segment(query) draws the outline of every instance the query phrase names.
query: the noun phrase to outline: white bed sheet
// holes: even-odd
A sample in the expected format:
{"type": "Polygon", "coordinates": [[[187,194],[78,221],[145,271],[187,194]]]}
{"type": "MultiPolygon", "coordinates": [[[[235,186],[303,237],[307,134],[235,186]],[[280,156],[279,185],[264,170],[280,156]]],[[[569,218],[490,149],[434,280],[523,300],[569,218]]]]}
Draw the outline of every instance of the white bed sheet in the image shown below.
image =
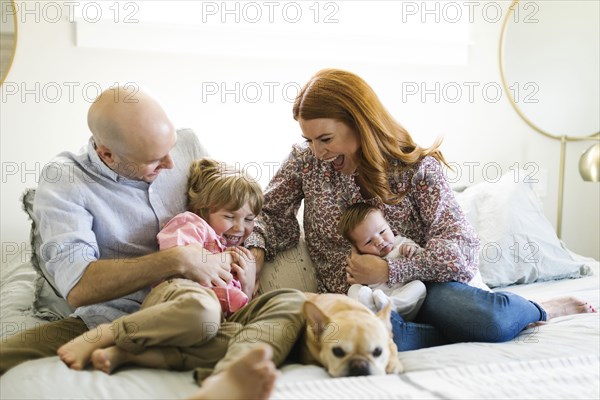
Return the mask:
{"type": "MultiPolygon", "coordinates": [[[[582,314],[557,318],[542,326],[524,331],[510,342],[496,344],[484,343],[462,343],[399,353],[399,357],[406,367],[406,373],[400,376],[348,378],[331,379],[321,367],[290,365],[283,368],[283,374],[277,384],[274,398],[492,398],[507,398],[515,389],[525,398],[572,398],[575,394],[584,398],[599,398],[598,362],[600,355],[599,314],[582,314]],[[556,378],[564,375],[569,371],[578,372],[562,382],[556,378]],[[552,384],[560,384],[566,390],[554,390],[552,384]],[[549,389],[540,391],[541,386],[549,389]]],[[[162,399],[185,398],[197,390],[191,372],[178,372],[126,367],[111,376],[91,370],[81,372],[69,370],[56,356],[22,364],[5,374],[0,380],[0,399],[62,399],[67,398],[90,399],[162,399]]],[[[43,322],[33,317],[31,311],[35,273],[29,263],[23,264],[19,260],[4,266],[1,272],[0,312],[2,337],[43,322]]],[[[510,287],[505,289],[535,300],[570,294],[581,297],[599,309],[600,301],[598,262],[593,262],[594,275],[579,279],[544,282],[510,287]]]]}

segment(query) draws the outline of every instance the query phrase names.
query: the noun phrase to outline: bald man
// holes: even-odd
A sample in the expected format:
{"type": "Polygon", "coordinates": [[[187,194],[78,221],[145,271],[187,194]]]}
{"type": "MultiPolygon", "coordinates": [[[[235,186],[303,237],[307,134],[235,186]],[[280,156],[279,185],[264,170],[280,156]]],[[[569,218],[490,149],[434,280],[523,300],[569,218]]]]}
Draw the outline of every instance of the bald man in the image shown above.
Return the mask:
{"type": "MultiPolygon", "coordinates": [[[[169,277],[184,277],[206,286],[225,286],[232,278],[230,267],[219,254],[207,254],[200,245],[179,246],[159,252],[156,236],[163,225],[175,215],[186,211],[188,170],[192,161],[207,155],[191,130],[176,130],[158,102],[136,88],[119,87],[104,91],[88,111],[88,124],[92,135],[87,146],[78,153],[63,152],[47,165],[42,177],[58,177],[52,180],[40,180],[34,203],[34,215],[38,221],[43,243],[40,251],[60,293],[76,310],[70,317],[16,334],[0,345],[0,374],[27,360],[56,355],[59,347],[91,329],[138,310],[153,284],[169,277]]],[[[264,352],[251,352],[257,343],[226,339],[250,328],[254,333],[242,337],[256,338],[257,325],[265,324],[264,342],[273,345],[276,364],[282,363],[294,343],[291,333],[300,331],[303,322],[300,311],[304,298],[300,292],[286,290],[259,296],[227,321],[215,340],[208,342],[205,348],[196,349],[193,368],[202,367],[198,374],[205,377],[215,372],[219,379],[226,379],[231,366],[238,362],[241,353],[264,359],[264,352]],[[273,333],[285,330],[287,336],[285,340],[273,333]]],[[[191,355],[180,355],[176,347],[169,349],[168,357],[192,359],[191,355]]],[[[254,263],[239,257],[235,260],[244,268],[255,268],[254,263]]],[[[121,332],[124,342],[136,340],[129,332],[121,332]]],[[[90,356],[86,354],[80,363],[84,368],[90,356]]],[[[185,323],[185,316],[177,319],[185,323]]]]}

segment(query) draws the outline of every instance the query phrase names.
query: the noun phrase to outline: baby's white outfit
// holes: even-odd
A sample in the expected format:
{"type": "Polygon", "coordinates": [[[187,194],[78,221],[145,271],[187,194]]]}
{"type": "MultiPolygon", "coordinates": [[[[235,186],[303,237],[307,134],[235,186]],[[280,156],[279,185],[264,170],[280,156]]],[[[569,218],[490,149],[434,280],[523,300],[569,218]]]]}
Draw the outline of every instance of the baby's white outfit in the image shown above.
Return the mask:
{"type": "MultiPolygon", "coordinates": [[[[392,302],[392,310],[396,311],[407,321],[412,321],[416,316],[426,296],[426,289],[424,283],[418,280],[397,284],[391,287],[386,284],[375,284],[367,286],[359,284],[353,284],[348,291],[348,296],[358,301],[369,308],[372,312],[377,312],[386,306],[388,302],[392,302]]],[[[395,237],[393,248],[384,258],[389,259],[400,258],[400,246],[403,244],[416,244],[411,240],[399,235],[395,237]]],[[[417,244],[418,248],[417,252],[423,251],[417,244]]]]}
{"type": "MultiPolygon", "coordinates": [[[[376,313],[385,307],[389,301],[392,303],[392,310],[396,311],[403,317],[405,321],[413,321],[418,313],[423,303],[426,296],[426,288],[423,282],[417,280],[405,283],[401,283],[390,287],[386,284],[374,284],[369,286],[358,284],[353,284],[348,291],[348,296],[358,301],[376,313]]],[[[382,258],[389,259],[396,259],[401,257],[400,248],[402,244],[412,244],[418,246],[417,253],[424,250],[410,239],[397,235],[394,240],[394,245],[392,251],[382,258]]],[[[486,290],[491,291],[483,281],[480,273],[478,270],[476,276],[467,284],[486,290]]]]}

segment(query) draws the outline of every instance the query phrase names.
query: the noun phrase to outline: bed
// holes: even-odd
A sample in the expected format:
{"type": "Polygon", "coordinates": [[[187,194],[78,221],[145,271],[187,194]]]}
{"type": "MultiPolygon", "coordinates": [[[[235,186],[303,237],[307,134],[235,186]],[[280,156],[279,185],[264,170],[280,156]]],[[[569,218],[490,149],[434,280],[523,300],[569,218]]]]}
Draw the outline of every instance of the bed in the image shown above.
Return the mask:
{"type": "MultiPolygon", "coordinates": [[[[278,399],[345,398],[349,399],[424,398],[537,398],[542,399],[565,398],[600,399],[600,356],[599,315],[591,313],[559,317],[544,325],[524,330],[514,340],[504,343],[462,343],[398,353],[406,370],[405,374],[331,379],[321,367],[285,364],[272,397],[278,399]]],[[[507,290],[535,300],[570,294],[582,298],[598,309],[600,305],[599,277],[600,269],[598,261],[573,254],[559,241],[545,217],[533,184],[504,177],[498,181],[474,185],[456,195],[482,240],[481,270],[484,281],[497,290],[507,290]]],[[[49,399],[66,398],[89,399],[166,399],[185,398],[197,390],[191,373],[136,368],[124,368],[109,376],[101,372],[69,370],[56,356],[25,363],[11,370],[0,379],[0,399],[49,399]]],[[[53,311],[41,310],[40,303],[47,282],[26,253],[16,255],[1,271],[0,305],[2,338],[43,323],[53,311]]],[[[302,240],[298,247],[280,255],[265,266],[261,279],[262,291],[287,286],[308,290],[314,289],[316,282],[314,269],[302,240]]]]}

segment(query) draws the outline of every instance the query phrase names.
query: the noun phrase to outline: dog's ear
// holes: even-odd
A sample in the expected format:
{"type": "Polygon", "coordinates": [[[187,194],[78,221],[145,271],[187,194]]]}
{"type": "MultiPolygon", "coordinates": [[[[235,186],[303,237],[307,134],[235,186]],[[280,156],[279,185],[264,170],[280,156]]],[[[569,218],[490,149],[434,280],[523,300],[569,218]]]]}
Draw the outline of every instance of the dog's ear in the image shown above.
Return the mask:
{"type": "Polygon", "coordinates": [[[318,306],[310,301],[305,301],[303,308],[303,312],[306,318],[306,322],[309,328],[311,328],[313,332],[315,338],[319,338],[326,328],[329,323],[329,319],[322,311],[318,306]]]}
{"type": "Polygon", "coordinates": [[[391,318],[391,301],[389,301],[386,306],[382,309],[376,314],[378,318],[382,320],[387,328],[391,331],[392,331],[391,318]]]}

